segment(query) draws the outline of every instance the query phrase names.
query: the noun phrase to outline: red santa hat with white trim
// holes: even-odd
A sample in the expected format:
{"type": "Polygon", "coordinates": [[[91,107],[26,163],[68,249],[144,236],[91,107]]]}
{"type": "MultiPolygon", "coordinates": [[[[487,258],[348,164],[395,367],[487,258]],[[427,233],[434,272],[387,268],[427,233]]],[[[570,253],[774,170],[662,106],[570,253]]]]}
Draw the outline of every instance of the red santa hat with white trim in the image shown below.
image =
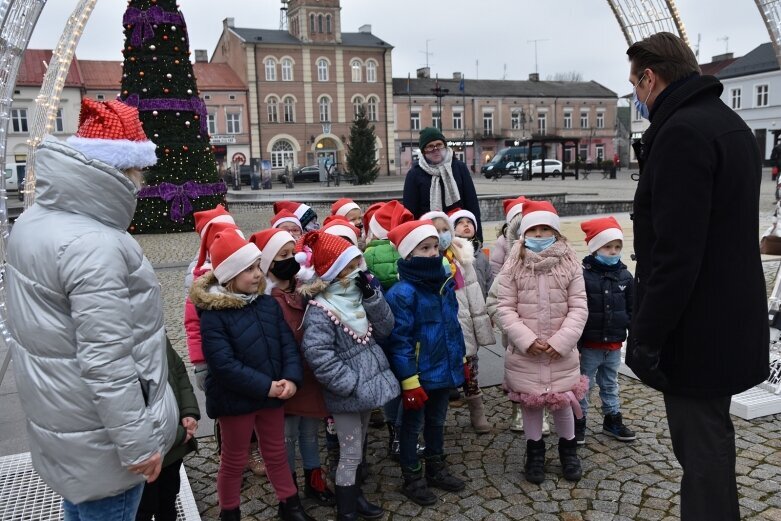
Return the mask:
{"type": "Polygon", "coordinates": [[[342,216],[336,215],[331,215],[324,220],[321,230],[328,234],[342,237],[350,241],[352,244],[357,245],[361,233],[360,230],[342,216]]]}
{"type": "Polygon", "coordinates": [[[413,214],[399,202],[394,200],[385,204],[374,213],[370,221],[370,230],[373,236],[379,239],[386,239],[390,230],[403,223],[414,219],[413,214]]]}
{"type": "Polygon", "coordinates": [[[249,241],[257,246],[261,251],[261,260],[260,267],[264,274],[267,274],[271,264],[281,249],[288,243],[295,243],[293,236],[287,231],[275,228],[271,228],[257,232],[250,236],[249,241]]]}
{"type": "Polygon", "coordinates": [[[350,211],[355,210],[360,210],[360,206],[351,199],[347,198],[341,198],[334,202],[331,206],[331,214],[338,216],[346,216],[350,211]]]}
{"type": "Polygon", "coordinates": [[[261,253],[256,245],[247,241],[232,231],[226,231],[216,235],[215,239],[211,246],[210,251],[214,274],[220,284],[225,284],[249,267],[261,257],[261,253]]]}
{"type": "Polygon", "coordinates": [[[201,240],[198,259],[195,266],[196,269],[204,267],[207,262],[207,257],[210,257],[209,251],[214,241],[217,234],[229,231],[233,231],[239,236],[244,238],[244,236],[240,229],[233,223],[229,222],[218,222],[210,225],[206,228],[205,233],[201,240]]]}
{"type": "Polygon", "coordinates": [[[389,236],[390,241],[396,248],[401,258],[406,259],[417,246],[424,240],[430,237],[437,238],[439,237],[437,230],[431,220],[427,219],[407,221],[390,231],[389,236]]]}
{"type": "Polygon", "coordinates": [[[209,210],[200,211],[193,214],[195,225],[195,231],[199,234],[202,239],[206,234],[210,226],[217,223],[226,223],[235,225],[234,219],[221,203],[214,208],[209,210]]]}
{"type": "Polygon", "coordinates": [[[456,224],[460,218],[469,218],[472,222],[472,226],[476,228],[477,224],[477,220],[475,215],[471,211],[464,209],[456,208],[448,212],[448,219],[450,223],[451,228],[455,228],[456,224]]]}
{"type": "Polygon", "coordinates": [[[387,203],[385,202],[378,202],[369,206],[364,213],[362,219],[363,223],[363,227],[364,233],[368,234],[370,230],[370,223],[373,216],[379,209],[387,203]]]}
{"type": "Polygon", "coordinates": [[[96,101],[89,98],[83,98],[79,118],[79,126],[76,134],[66,139],[67,144],[82,153],[88,159],[98,160],[120,170],[135,168],[144,168],[156,164],[157,160],[155,143],[148,139],[144,132],[139,116],[138,109],[118,100],[96,101]]]}
{"type": "Polygon", "coordinates": [[[549,226],[560,233],[560,220],[556,210],[552,204],[548,201],[536,201],[530,200],[523,203],[522,218],[520,228],[520,236],[523,237],[528,229],[541,225],[549,226]]]}
{"type": "Polygon", "coordinates": [[[275,214],[279,214],[283,210],[287,210],[300,220],[302,219],[304,215],[310,208],[309,206],[302,203],[291,201],[276,201],[273,206],[273,210],[275,214]]]}
{"type": "Polygon", "coordinates": [[[362,257],[362,253],[357,247],[341,237],[328,234],[319,230],[306,233],[296,244],[296,258],[301,264],[300,254],[304,253],[304,248],[309,248],[312,252],[313,266],[318,277],[324,281],[329,282],[335,279],[344,268],[356,257],[362,257]]]}
{"type": "Polygon", "coordinates": [[[614,240],[624,240],[624,236],[621,228],[618,222],[612,215],[608,217],[598,218],[586,221],[581,224],[581,228],[586,235],[587,247],[592,254],[608,243],[614,240]]]}
{"type": "Polygon", "coordinates": [[[287,209],[282,209],[271,218],[270,222],[271,228],[276,228],[283,223],[287,222],[292,223],[296,225],[303,230],[303,227],[298,217],[291,212],[287,209]]]}
{"type": "Polygon", "coordinates": [[[511,222],[513,218],[522,213],[524,203],[527,202],[526,198],[522,196],[514,199],[507,199],[503,201],[503,206],[506,217],[506,222],[509,223],[511,222]]]}

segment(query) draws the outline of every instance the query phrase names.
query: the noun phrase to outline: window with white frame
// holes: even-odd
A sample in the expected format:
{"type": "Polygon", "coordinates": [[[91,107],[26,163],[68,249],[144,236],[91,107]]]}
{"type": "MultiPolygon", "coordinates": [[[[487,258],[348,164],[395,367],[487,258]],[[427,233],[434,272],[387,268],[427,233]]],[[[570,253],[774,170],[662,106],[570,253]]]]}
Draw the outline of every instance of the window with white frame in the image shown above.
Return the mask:
{"type": "Polygon", "coordinates": [[[353,103],[354,119],[358,119],[358,118],[361,108],[364,104],[364,99],[360,96],[355,96],[353,99],[353,103]]]}
{"type": "Polygon", "coordinates": [[[519,110],[513,110],[511,114],[511,130],[517,130],[521,129],[521,120],[522,112],[519,110]]]}
{"type": "Polygon", "coordinates": [[[284,58],[281,63],[281,77],[282,81],[293,81],[293,63],[292,59],[288,58],[284,58]]]}
{"type": "Polygon", "coordinates": [[[742,88],[732,88],[730,91],[731,108],[735,110],[741,109],[742,101],[742,88]]]}
{"type": "Polygon", "coordinates": [[[460,111],[454,111],[452,120],[453,122],[453,129],[458,130],[464,129],[463,128],[463,113],[460,111]]]}
{"type": "Polygon", "coordinates": [[[367,82],[372,83],[377,82],[377,64],[373,60],[369,60],[366,64],[366,74],[367,82]]]}
{"type": "Polygon", "coordinates": [[[580,127],[583,128],[588,128],[589,126],[589,115],[588,111],[581,111],[580,114],[580,127]]]}
{"type": "Polygon", "coordinates": [[[493,135],[493,112],[483,112],[483,131],[484,135],[493,135]]]}
{"type": "Polygon", "coordinates": [[[433,111],[432,109],[432,127],[442,130],[441,114],[438,110],[434,109],[433,111]]]}
{"type": "Polygon", "coordinates": [[[585,161],[586,161],[590,158],[588,156],[589,148],[588,144],[584,144],[582,143],[578,145],[578,154],[580,158],[580,160],[585,161]]]}
{"type": "Polygon", "coordinates": [[[411,130],[420,130],[420,125],[421,121],[420,112],[411,112],[410,117],[411,130]]]}
{"type": "Polygon", "coordinates": [[[241,134],[241,114],[240,110],[236,109],[229,109],[226,113],[226,132],[229,134],[241,134]]]}
{"type": "Polygon", "coordinates": [[[370,96],[367,100],[367,117],[369,121],[379,121],[378,115],[379,111],[379,99],[374,96],[370,96]]]}
{"type": "Polygon", "coordinates": [[[769,102],[769,85],[765,84],[755,86],[755,90],[756,96],[755,95],[756,103],[755,107],[763,107],[768,106],[769,102]]]}
{"type": "Polygon", "coordinates": [[[62,109],[58,108],[57,110],[55,122],[55,126],[54,128],[55,132],[64,132],[64,126],[62,109]]]}
{"type": "Polygon", "coordinates": [[[329,97],[324,96],[319,99],[319,118],[320,122],[326,122],[331,120],[330,116],[331,112],[331,101],[329,97]]]}
{"type": "Polygon", "coordinates": [[[605,145],[603,144],[597,144],[594,146],[595,150],[596,160],[601,161],[605,160],[605,145]]]}
{"type": "Polygon", "coordinates": [[[600,129],[606,128],[605,127],[605,113],[603,112],[597,112],[596,117],[596,127],[600,129]]]}
{"type": "Polygon", "coordinates": [[[11,114],[12,124],[12,128],[13,132],[28,132],[27,109],[12,109],[11,114]]]}
{"type": "Polygon", "coordinates": [[[362,66],[360,60],[355,59],[351,61],[351,70],[352,82],[361,82],[362,74],[362,66]]]}
{"type": "Polygon", "coordinates": [[[329,80],[329,65],[327,60],[322,58],[317,61],[318,81],[325,82],[329,80]]]}
{"type": "Polygon", "coordinates": [[[572,111],[565,111],[563,115],[563,128],[566,129],[572,129],[572,111]]]}
{"type": "Polygon", "coordinates": [[[283,168],[289,164],[294,164],[295,154],[293,146],[287,139],[281,139],[272,144],[271,159],[271,164],[272,168],[283,168]]]}
{"type": "Polygon", "coordinates": [[[212,135],[217,134],[217,130],[216,115],[215,113],[208,113],[207,115],[208,133],[212,135]]]}
{"type": "Polygon", "coordinates": [[[276,60],[273,58],[267,58],[265,62],[265,77],[266,81],[276,81],[276,60]]]}
{"type": "Polygon", "coordinates": [[[538,133],[543,135],[547,133],[547,113],[539,112],[537,115],[538,133]]]}
{"type": "Polygon", "coordinates": [[[267,107],[268,123],[275,123],[279,122],[278,113],[278,99],[273,96],[267,99],[267,107]]]}
{"type": "Polygon", "coordinates": [[[295,122],[295,104],[294,99],[290,96],[286,96],[283,101],[284,111],[284,122],[289,123],[295,122]]]}

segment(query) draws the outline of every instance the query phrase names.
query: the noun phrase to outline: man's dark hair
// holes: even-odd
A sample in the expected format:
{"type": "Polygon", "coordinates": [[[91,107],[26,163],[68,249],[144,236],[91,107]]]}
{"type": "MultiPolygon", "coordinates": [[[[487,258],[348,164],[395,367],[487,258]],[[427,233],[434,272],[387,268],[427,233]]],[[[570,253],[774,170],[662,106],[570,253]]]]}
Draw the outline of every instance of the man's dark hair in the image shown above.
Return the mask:
{"type": "Polygon", "coordinates": [[[632,65],[632,72],[639,78],[645,69],[651,69],[663,80],[669,84],[695,73],[701,73],[696,57],[688,45],[680,37],[668,32],[659,32],[631,45],[626,52],[632,65]]]}

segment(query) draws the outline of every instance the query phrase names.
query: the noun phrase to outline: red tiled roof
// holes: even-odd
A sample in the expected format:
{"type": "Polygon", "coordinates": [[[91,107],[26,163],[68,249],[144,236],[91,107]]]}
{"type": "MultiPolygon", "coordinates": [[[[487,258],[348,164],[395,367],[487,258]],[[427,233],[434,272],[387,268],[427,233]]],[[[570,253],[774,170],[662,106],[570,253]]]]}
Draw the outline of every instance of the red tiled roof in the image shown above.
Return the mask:
{"type": "Polygon", "coordinates": [[[102,89],[116,91],[120,90],[122,75],[122,61],[78,60],[78,64],[84,84],[84,87],[89,90],[98,89],[102,89]]]}
{"type": "Polygon", "coordinates": [[[227,63],[211,63],[199,62],[193,64],[194,72],[199,90],[203,91],[210,90],[246,90],[247,86],[231,68],[227,63]]]}
{"type": "MultiPolygon", "coordinates": [[[[52,50],[44,49],[28,49],[24,51],[16,83],[20,86],[42,86],[43,78],[52,57],[52,50]]],[[[75,58],[70,66],[65,83],[65,87],[81,87],[82,84],[75,58]]]]}

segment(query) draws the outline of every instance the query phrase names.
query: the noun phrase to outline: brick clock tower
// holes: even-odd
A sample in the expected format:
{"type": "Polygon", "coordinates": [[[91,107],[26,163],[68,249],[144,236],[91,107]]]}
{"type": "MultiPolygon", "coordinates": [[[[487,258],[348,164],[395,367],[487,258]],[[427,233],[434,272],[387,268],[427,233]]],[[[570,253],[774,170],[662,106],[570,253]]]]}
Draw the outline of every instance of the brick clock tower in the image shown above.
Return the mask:
{"type": "Polygon", "coordinates": [[[282,0],[282,3],[287,5],[288,30],[290,34],[303,42],[310,43],[342,43],[340,12],[340,0],[282,0]]]}

